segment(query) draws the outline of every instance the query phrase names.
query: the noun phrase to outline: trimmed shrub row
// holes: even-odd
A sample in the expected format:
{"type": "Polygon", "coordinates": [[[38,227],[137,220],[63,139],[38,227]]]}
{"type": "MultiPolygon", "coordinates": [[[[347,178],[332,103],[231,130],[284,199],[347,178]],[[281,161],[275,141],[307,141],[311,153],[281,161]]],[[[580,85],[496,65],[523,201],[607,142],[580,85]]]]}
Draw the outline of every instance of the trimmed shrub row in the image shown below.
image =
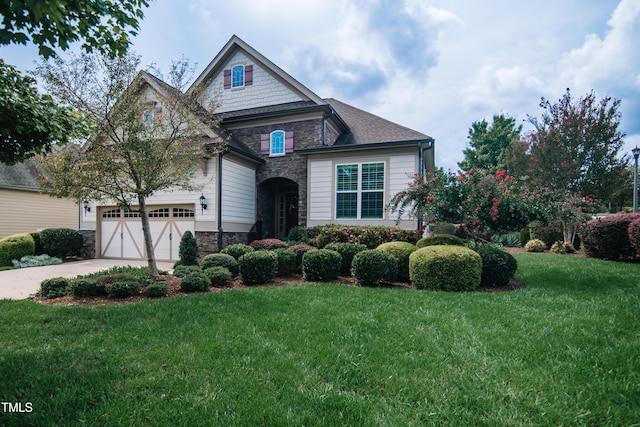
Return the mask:
{"type": "Polygon", "coordinates": [[[627,214],[621,214],[595,219],[588,221],[582,236],[583,245],[587,255],[595,258],[619,261],[630,261],[636,259],[638,254],[636,246],[640,240],[638,233],[640,230],[640,225],[636,224],[632,225],[635,221],[640,220],[640,213],[631,213],[627,214]]]}

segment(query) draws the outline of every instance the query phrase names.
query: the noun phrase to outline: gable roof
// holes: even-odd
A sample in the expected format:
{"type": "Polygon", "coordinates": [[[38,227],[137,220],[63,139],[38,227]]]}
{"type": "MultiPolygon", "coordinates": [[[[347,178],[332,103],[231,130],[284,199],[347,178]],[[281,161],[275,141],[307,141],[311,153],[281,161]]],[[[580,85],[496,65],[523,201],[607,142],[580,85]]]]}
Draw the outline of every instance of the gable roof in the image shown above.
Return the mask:
{"type": "Polygon", "coordinates": [[[17,164],[10,166],[0,162],[0,188],[30,191],[40,191],[40,184],[37,177],[41,172],[38,168],[38,163],[35,158],[31,158],[22,163],[17,164]]]}
{"type": "Polygon", "coordinates": [[[236,35],[233,35],[218,54],[214,58],[186,92],[188,93],[197,90],[219,73],[229,59],[239,50],[241,50],[264,68],[269,73],[299,95],[301,98],[312,101],[316,104],[327,104],[324,100],[279,67],[236,35]]]}

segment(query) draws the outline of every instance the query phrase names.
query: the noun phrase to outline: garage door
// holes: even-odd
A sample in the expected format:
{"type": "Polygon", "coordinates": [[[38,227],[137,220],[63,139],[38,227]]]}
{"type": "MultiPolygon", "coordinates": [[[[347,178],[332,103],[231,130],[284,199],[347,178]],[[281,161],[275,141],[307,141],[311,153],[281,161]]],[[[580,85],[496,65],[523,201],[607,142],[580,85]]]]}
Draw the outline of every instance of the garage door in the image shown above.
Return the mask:
{"type": "MultiPolygon", "coordinates": [[[[100,217],[100,253],[102,258],[135,259],[147,260],[144,242],[140,213],[132,210],[126,210],[118,208],[103,208],[100,217]]],[[[187,231],[194,233],[194,222],[195,212],[192,206],[150,206],[148,210],[150,229],[154,247],[155,259],[165,261],[175,261],[179,259],[179,247],[182,236],[187,231]]]]}

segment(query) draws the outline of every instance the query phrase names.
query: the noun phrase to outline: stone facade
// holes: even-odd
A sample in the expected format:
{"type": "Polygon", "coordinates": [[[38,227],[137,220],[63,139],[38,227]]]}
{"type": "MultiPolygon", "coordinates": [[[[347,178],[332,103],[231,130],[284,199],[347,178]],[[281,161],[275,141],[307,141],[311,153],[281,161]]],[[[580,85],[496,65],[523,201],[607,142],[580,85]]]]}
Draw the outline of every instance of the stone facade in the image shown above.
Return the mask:
{"type": "Polygon", "coordinates": [[[80,253],[80,257],[87,259],[92,259],[96,258],[96,230],[78,230],[82,234],[83,240],[82,247],[80,253]]]}
{"type": "MultiPolygon", "coordinates": [[[[210,231],[196,231],[195,234],[196,243],[197,243],[199,258],[209,254],[218,252],[218,232],[210,231]]],[[[230,245],[240,243],[248,244],[248,233],[230,232],[223,232],[223,248],[230,245]]]]}

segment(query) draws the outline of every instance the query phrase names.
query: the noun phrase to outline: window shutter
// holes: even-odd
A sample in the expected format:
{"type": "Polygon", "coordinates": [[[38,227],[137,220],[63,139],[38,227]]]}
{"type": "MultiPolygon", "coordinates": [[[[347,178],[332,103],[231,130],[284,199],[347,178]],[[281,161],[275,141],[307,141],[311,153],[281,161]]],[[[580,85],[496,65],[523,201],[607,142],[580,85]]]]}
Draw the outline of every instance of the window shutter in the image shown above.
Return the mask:
{"type": "Polygon", "coordinates": [[[253,81],[253,66],[251,65],[246,65],[245,68],[245,83],[244,81],[245,86],[247,86],[252,85],[253,81]]]}
{"type": "Polygon", "coordinates": [[[224,76],[224,89],[230,89],[231,87],[231,69],[225,69],[223,74],[224,76]]]}
{"type": "Polygon", "coordinates": [[[270,135],[268,134],[261,134],[260,139],[260,153],[263,154],[267,154],[267,156],[270,152],[270,135]]]}
{"type": "Polygon", "coordinates": [[[286,132],[285,133],[285,153],[289,153],[293,152],[294,144],[293,136],[293,132],[292,131],[288,131],[286,132]]]}

